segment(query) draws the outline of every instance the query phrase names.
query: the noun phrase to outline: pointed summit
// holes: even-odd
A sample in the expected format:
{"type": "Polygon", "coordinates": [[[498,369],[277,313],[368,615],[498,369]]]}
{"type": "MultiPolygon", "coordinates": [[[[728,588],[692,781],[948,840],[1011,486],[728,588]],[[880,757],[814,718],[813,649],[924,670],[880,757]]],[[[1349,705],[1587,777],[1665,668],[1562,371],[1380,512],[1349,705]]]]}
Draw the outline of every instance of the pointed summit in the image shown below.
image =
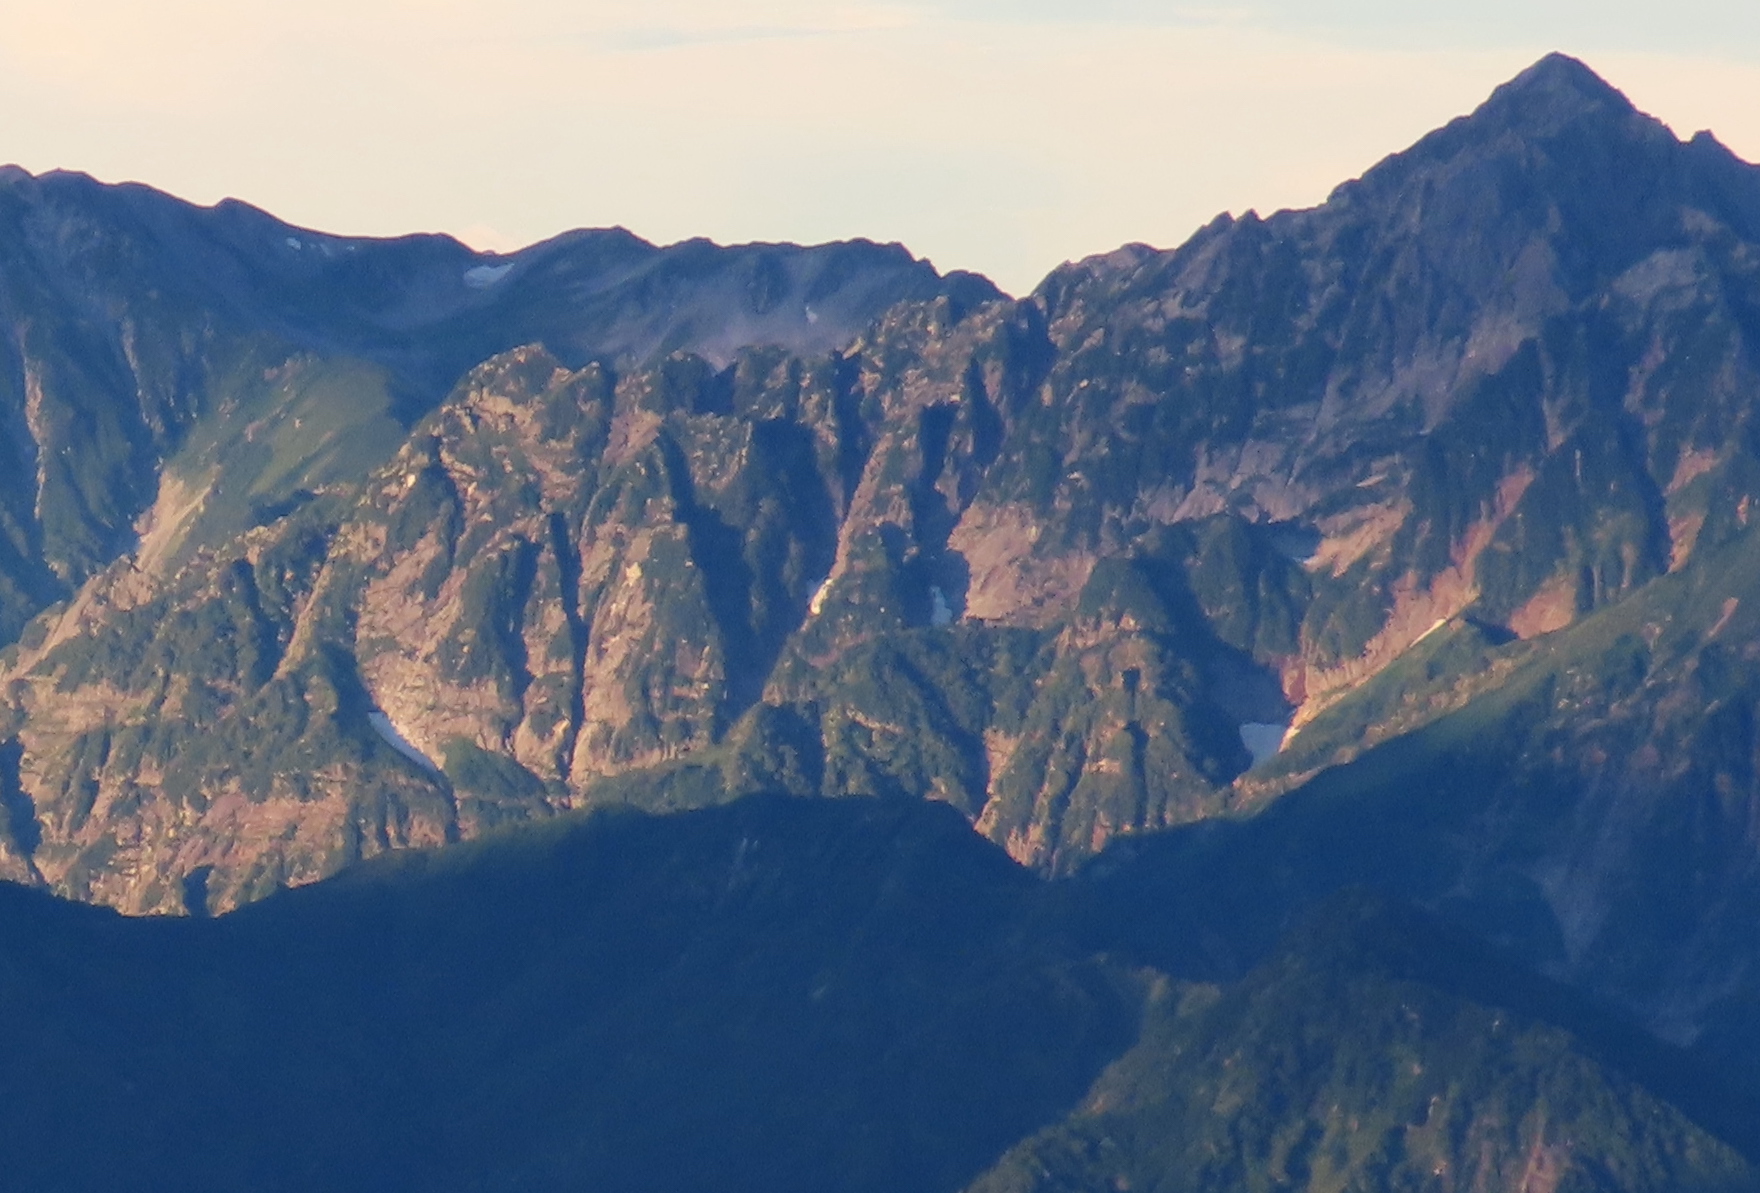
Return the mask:
{"type": "Polygon", "coordinates": [[[1627,181],[1632,173],[1654,178],[1674,171],[1679,143],[1664,124],[1638,110],[1624,95],[1581,61],[1561,53],[1551,53],[1496,89],[1478,108],[1373,167],[1356,183],[1347,183],[1334,192],[1335,197],[1354,195],[1358,200],[1387,201],[1420,177],[1433,183],[1451,177],[1460,185],[1477,188],[1503,168],[1515,169],[1567,205],[1573,196],[1592,201],[1592,192],[1627,181]]]}
{"type": "Polygon", "coordinates": [[[1503,92],[1572,93],[1587,98],[1615,98],[1624,103],[1622,94],[1581,60],[1560,52],[1548,54],[1497,90],[1503,92]]]}
{"type": "Polygon", "coordinates": [[[1527,135],[1547,136],[1581,117],[1599,115],[1625,119],[1637,113],[1630,101],[1580,60],[1555,51],[1495,90],[1474,117],[1509,126],[1527,135]]]}

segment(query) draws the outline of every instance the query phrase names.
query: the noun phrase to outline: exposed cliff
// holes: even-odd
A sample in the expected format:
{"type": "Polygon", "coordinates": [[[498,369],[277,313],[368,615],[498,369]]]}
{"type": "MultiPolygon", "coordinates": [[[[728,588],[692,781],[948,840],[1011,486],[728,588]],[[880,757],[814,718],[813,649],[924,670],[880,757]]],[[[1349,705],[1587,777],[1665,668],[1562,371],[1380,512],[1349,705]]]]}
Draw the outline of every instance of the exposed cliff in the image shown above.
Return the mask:
{"type": "MultiPolygon", "coordinates": [[[[308,238],[237,207],[199,213],[138,190],[106,191],[78,179],[11,180],[12,203],[44,229],[52,201],[99,211],[8,275],[65,296],[121,294],[172,259],[190,310],[226,310],[236,385],[217,388],[216,348],[166,430],[101,549],[22,552],[66,599],[32,623],[7,661],[7,872],[134,910],[178,910],[194,875],[215,909],[332,872],[358,856],[601,801],[687,807],[758,789],[941,797],[1026,862],[1066,872],[1117,838],[1261,806],[1314,774],[1479,699],[1505,700],[1531,653],[1675,583],[1712,584],[1709,561],[1742,549],[1759,474],[1752,440],[1760,178],[1706,136],[1682,143],[1575,62],[1552,57],[1314,210],[1219,221],[1170,253],[1136,247],[1060,269],[1023,302],[876,247],[653,250],[619,234],[582,234],[493,263],[435,239],[380,244],[308,238]],[[441,401],[437,379],[484,358],[441,401]]],[[[1580,819],[1598,785],[1588,716],[1507,745],[1511,767],[1555,781],[1580,819]]],[[[1743,651],[1744,620],[1719,615],[1681,623],[1681,659],[1743,651]]],[[[1676,721],[1633,736],[1658,748],[1710,722],[1671,679],[1676,721]]],[[[194,343],[171,315],[141,343],[194,343]]],[[[40,481],[30,508],[98,509],[53,497],[40,481]]],[[[1593,680],[1624,655],[1584,646],[1593,680]]]]}

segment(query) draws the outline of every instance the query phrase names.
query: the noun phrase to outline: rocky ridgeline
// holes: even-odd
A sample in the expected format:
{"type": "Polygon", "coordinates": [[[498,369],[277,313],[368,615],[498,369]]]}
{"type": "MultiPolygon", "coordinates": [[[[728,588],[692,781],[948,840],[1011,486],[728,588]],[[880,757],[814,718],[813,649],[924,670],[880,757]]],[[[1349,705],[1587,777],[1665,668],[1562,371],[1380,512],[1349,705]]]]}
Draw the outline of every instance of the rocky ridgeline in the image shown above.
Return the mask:
{"type": "Polygon", "coordinates": [[[1744,567],[1760,466],[1750,428],[1760,380],[1760,176],[1705,136],[1683,144],[1570,59],[1552,58],[1313,210],[1219,220],[1171,253],[1136,247],[1061,268],[1020,302],[879,247],[657,250],[616,233],[586,234],[492,260],[435,239],[380,243],[314,237],[235,206],[207,212],[70,178],[11,178],[0,189],[7,321],[0,399],[24,467],[0,477],[9,650],[0,725],[0,874],[132,911],[222,910],[388,849],[431,844],[597,802],[680,808],[756,791],[943,799],[1025,863],[1064,873],[1118,838],[1284,801],[1313,806],[1318,772],[1351,789],[1346,826],[1455,764],[1439,735],[1469,740],[1501,764],[1401,847],[1434,863],[1419,892],[1692,1039],[1720,977],[1693,960],[1711,937],[1669,943],[1679,968],[1638,974],[1633,933],[1664,947],[1639,895],[1673,866],[1710,861],[1684,915],[1750,907],[1739,848],[1708,855],[1696,841],[1751,838],[1755,768],[1736,747],[1685,759],[1676,743],[1717,740],[1756,709],[1744,567]]]}

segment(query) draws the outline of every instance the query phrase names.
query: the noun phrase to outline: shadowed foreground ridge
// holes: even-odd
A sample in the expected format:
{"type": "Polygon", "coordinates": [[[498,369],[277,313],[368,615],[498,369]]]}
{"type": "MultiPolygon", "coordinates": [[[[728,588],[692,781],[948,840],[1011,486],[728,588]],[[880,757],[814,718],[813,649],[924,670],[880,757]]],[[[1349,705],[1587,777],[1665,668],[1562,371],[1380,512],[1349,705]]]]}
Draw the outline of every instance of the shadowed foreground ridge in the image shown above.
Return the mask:
{"type": "Polygon", "coordinates": [[[1148,992],[1142,1036],[1103,1076],[1077,1113],[1018,1145],[973,1188],[973,1193],[1137,1189],[1190,1193],[1226,1190],[1412,1188],[1626,1190],[1649,1188],[1728,1193],[1757,1187],[1752,1164],[1656,1095],[1658,1086],[1684,1096],[1698,1114],[1714,1118],[1730,1109],[1690,1062],[1562,989],[1523,974],[1483,945],[1422,915],[1357,890],[1334,896],[1304,918],[1273,953],[1243,979],[1221,989],[1160,980],[1148,992]]]}
{"type": "MultiPolygon", "coordinates": [[[[403,855],[216,920],[130,920],[16,889],[0,889],[0,1020],[15,1026],[0,1079],[0,1136],[10,1179],[32,1189],[816,1189],[959,1190],[996,1162],[974,1189],[1110,1189],[1122,1175],[1146,1188],[1258,1189],[1266,1172],[1318,1191],[1342,1176],[1390,1189],[1432,1164],[1457,1166],[1464,1179],[1507,1179],[1535,1151],[1583,1190],[1730,1190],[1755,1187],[1741,1156],[1646,1087],[1691,1080],[1690,1063],[1622,1028],[1585,1047],[1570,1028],[1595,1016],[1563,991],[1512,1012],[1460,988],[1458,943],[1436,924],[1361,895],[1333,901],[1242,982],[1218,988],[1074,946],[1072,936],[1109,930],[1124,908],[1091,906],[1073,883],[1045,885],[976,837],[952,810],[913,801],[808,801],[763,797],[667,818],[608,812],[434,854],[403,855]],[[1371,1117],[1374,1129],[1345,1128],[1343,1115],[1371,1117]]],[[[1505,970],[1474,945],[1492,982],[1505,970]]]]}
{"type": "Polygon", "coordinates": [[[127,921],[12,890],[0,891],[0,1020],[29,1029],[10,1038],[0,1089],[0,1138],[10,1181],[33,1189],[685,1189],[957,1189],[1013,1139],[1072,1103],[1135,1027],[1121,975],[1071,955],[1039,913],[1036,883],[944,809],[913,803],[835,804],[765,799],[660,821],[629,813],[381,866],[214,921],[127,921]]]}

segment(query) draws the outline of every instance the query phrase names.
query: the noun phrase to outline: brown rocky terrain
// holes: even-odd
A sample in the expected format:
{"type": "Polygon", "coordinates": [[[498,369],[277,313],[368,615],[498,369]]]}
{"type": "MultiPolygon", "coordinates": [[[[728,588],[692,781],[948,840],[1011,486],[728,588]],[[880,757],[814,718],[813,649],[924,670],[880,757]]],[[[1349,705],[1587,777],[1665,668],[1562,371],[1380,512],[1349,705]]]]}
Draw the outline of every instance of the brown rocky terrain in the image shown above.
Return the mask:
{"type": "MultiPolygon", "coordinates": [[[[944,798],[1025,863],[1065,872],[1116,838],[1251,807],[1496,685],[1506,637],[1541,642],[1741,538],[1760,476],[1751,435],[1760,285],[1760,179],[1707,136],[1683,144],[1576,63],[1555,57],[1309,211],[1218,220],[1176,251],[1132,247],[1060,269],[1022,301],[959,278],[883,307],[837,342],[713,329],[702,317],[638,336],[630,316],[580,315],[573,332],[412,297],[414,281],[340,349],[334,325],[293,358],[239,347],[252,383],[169,439],[155,499],[135,502],[135,544],[106,563],[50,564],[65,592],[6,655],[5,873],[138,912],[229,907],[386,849],[433,843],[599,801],[685,807],[757,789],[944,798]],[[1359,714],[1379,675],[1468,625],[1485,653],[1428,688],[1430,704],[1359,714]],[[410,416],[411,387],[486,338],[445,339],[474,320],[543,341],[489,353],[429,411],[410,416]],[[1293,724],[1284,758],[1256,769],[1248,740],[1273,743],[1293,724]],[[362,395],[374,421],[335,419],[362,395]]],[[[802,258],[778,258],[751,310],[814,302],[802,258]]],[[[516,261],[506,310],[535,310],[562,245],[516,261]]],[[[26,413],[48,383],[25,354],[26,413]]],[[[638,250],[615,238],[593,250],[621,260],[638,250]]],[[[431,243],[398,250],[460,264],[431,243]]]]}

